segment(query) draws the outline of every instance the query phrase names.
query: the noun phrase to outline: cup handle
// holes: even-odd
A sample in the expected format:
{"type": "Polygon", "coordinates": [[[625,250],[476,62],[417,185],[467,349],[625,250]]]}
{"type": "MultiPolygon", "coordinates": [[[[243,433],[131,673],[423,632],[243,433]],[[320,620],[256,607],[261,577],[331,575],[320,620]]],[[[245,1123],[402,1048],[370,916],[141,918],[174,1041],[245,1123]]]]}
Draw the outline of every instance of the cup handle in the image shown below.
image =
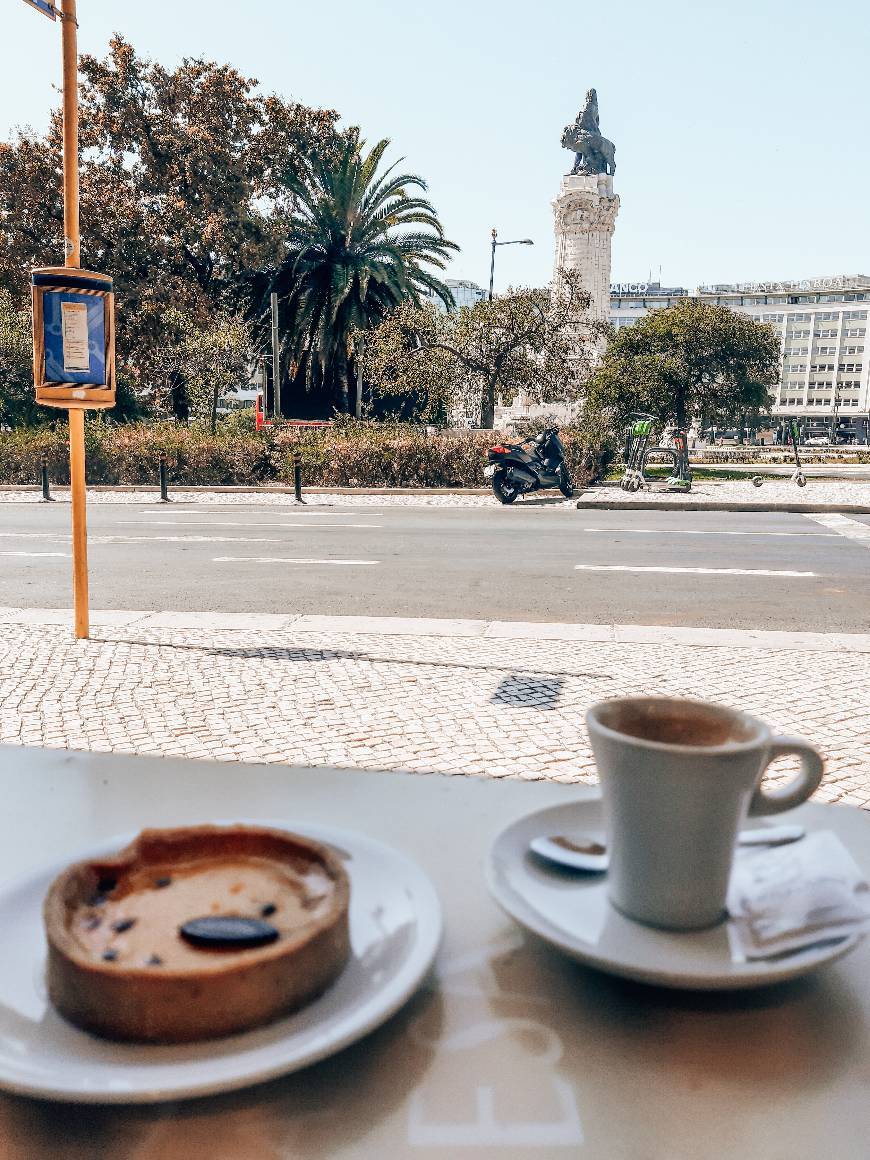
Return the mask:
{"type": "Polygon", "coordinates": [[[818,751],[811,745],[799,738],[788,736],[777,736],[772,740],[765,769],[777,757],[792,754],[800,755],[801,771],[795,779],[782,788],[763,793],[760,787],[755,789],[748,812],[750,816],[776,814],[798,806],[812,795],[821,783],[824,772],[824,762],[818,751]]]}

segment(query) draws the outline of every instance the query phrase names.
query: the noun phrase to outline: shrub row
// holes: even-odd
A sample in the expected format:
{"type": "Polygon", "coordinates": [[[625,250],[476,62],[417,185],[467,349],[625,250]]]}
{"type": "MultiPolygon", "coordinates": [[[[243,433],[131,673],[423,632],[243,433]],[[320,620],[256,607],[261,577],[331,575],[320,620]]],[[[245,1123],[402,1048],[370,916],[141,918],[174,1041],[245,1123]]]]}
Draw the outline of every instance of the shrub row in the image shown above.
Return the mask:
{"type": "MultiPolygon", "coordinates": [[[[170,482],[175,485],[249,486],[292,483],[294,455],[300,455],[306,487],[473,487],[485,485],[486,449],[493,444],[492,432],[427,433],[417,428],[392,424],[346,423],[323,429],[287,428],[277,430],[216,432],[170,424],[111,425],[96,419],[86,423],[87,474],[90,485],[156,484],[159,456],[165,456],[170,482]]],[[[16,430],[0,433],[0,483],[7,485],[38,483],[43,455],[47,458],[51,481],[62,485],[69,482],[68,449],[64,425],[52,428],[16,430]]],[[[586,482],[599,468],[599,455],[584,446],[578,433],[569,430],[562,433],[570,469],[578,486],[586,482]]]]}

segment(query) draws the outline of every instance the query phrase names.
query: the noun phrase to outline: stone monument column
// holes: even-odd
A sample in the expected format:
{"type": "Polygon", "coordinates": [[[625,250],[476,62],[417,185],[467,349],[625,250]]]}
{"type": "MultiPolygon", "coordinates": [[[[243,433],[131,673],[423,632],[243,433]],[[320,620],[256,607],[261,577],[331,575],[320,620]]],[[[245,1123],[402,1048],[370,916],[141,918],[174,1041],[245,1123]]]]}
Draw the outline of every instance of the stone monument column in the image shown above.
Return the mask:
{"type": "Polygon", "coordinates": [[[558,284],[560,269],[578,270],[583,285],[591,297],[590,313],[597,319],[608,320],[610,304],[611,242],[620,200],[613,192],[613,175],[615,171],[615,145],[600,132],[598,102],[595,89],[589,89],[586,95],[584,106],[574,122],[562,131],[561,145],[575,154],[573,169],[562,180],[559,193],[553,204],[555,220],[555,255],[554,284],[558,284]]]}
{"type": "Polygon", "coordinates": [[[590,313],[598,319],[608,320],[610,308],[611,243],[619,206],[619,197],[613,193],[613,177],[606,174],[571,174],[562,178],[559,193],[553,203],[555,226],[554,282],[558,282],[559,271],[563,268],[579,270],[584,287],[591,297],[590,313]]]}

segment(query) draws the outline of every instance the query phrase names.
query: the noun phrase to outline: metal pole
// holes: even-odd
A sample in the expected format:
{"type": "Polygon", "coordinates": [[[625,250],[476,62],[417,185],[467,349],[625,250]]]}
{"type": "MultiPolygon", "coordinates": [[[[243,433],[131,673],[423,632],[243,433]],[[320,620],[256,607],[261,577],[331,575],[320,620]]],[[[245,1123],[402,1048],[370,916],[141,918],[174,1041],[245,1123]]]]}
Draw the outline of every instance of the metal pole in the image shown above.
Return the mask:
{"type": "Polygon", "coordinates": [[[278,333],[278,297],[276,292],[272,292],[270,297],[272,326],[272,351],[273,373],[273,415],[276,420],[281,418],[280,358],[280,353],[278,333]]]}
{"type": "Polygon", "coordinates": [[[53,502],[53,498],[50,493],[50,487],[47,456],[43,454],[41,460],[41,470],[42,500],[45,502],[53,502]]]}
{"type": "Polygon", "coordinates": [[[494,283],[494,267],[497,242],[497,231],[494,227],[492,231],[491,256],[491,267],[488,300],[492,301],[493,297],[494,283]]]}
{"type": "MultiPolygon", "coordinates": [[[[78,141],[78,74],[76,0],[61,0],[63,79],[63,162],[65,265],[70,268],[80,268],[78,141]]],[[[70,470],[72,521],[74,628],[76,639],[88,639],[89,630],[85,452],[84,439],[84,411],[80,408],[70,408],[69,413],[70,470]]]]}
{"type": "Polygon", "coordinates": [[[301,458],[298,452],[294,454],[294,478],[295,498],[298,503],[304,503],[302,495],[301,472],[301,458]]]}
{"type": "Polygon", "coordinates": [[[361,419],[363,387],[363,380],[362,361],[364,353],[364,347],[365,341],[364,336],[360,334],[357,341],[358,347],[356,354],[356,394],[355,417],[361,419]]]}
{"type": "Polygon", "coordinates": [[[165,455],[161,454],[159,460],[159,470],[160,498],[161,502],[169,502],[167,483],[167,476],[165,455]]]}

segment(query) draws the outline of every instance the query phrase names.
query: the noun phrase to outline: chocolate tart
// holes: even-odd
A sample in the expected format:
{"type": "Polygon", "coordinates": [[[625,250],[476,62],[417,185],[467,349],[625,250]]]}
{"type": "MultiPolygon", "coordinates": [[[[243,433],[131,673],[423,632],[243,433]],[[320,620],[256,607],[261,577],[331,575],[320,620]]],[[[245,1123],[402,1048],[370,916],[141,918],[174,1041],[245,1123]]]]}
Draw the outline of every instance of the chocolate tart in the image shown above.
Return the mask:
{"type": "Polygon", "coordinates": [[[43,908],[48,947],[48,994],[55,1008],[73,1024],[105,1038],[152,1043],[179,1043],[209,1039],[256,1027],[297,1009],[320,995],[338,976],[349,958],[349,878],[338,856],[323,844],[276,829],[238,825],[146,830],[116,856],[72,864],[51,884],[43,908]]]}

